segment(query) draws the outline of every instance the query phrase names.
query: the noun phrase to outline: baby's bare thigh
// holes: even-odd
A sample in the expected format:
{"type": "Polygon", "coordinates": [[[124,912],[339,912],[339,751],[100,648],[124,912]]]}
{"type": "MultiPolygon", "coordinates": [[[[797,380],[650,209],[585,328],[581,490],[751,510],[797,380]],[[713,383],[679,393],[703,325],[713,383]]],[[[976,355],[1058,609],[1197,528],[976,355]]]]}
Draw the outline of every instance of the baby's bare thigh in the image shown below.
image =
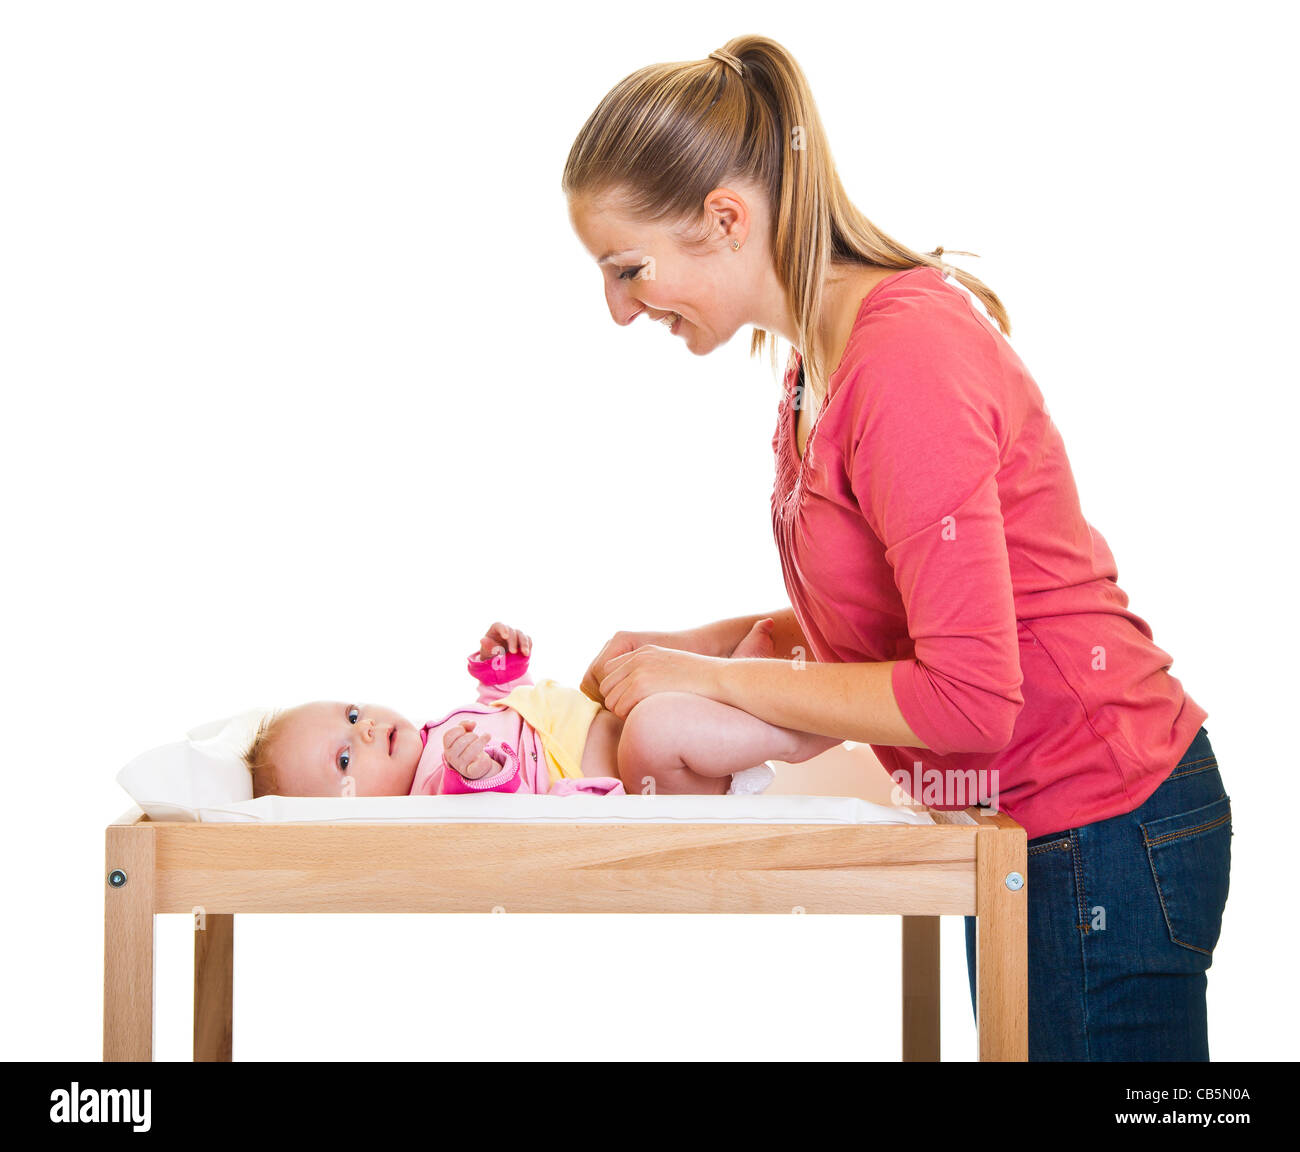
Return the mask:
{"type": "Polygon", "coordinates": [[[594,717],[589,728],[580,766],[584,777],[607,777],[620,778],[618,766],[618,747],[624,721],[612,712],[602,707],[594,717]]]}

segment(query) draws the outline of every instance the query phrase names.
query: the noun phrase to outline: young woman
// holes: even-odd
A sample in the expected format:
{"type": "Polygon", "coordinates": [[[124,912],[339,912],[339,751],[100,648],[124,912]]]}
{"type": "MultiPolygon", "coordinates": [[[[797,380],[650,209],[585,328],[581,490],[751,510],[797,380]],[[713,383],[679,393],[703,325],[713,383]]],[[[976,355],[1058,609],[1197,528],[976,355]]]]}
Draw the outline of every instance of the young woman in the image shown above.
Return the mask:
{"type": "MultiPolygon", "coordinates": [[[[646,66],[615,85],[579,131],[562,179],[573,228],[602,271],[606,301],[615,322],[664,321],[693,354],[705,355],[751,323],[755,354],[776,334],[793,345],[776,422],[772,522],[791,605],[674,633],[618,632],[590,664],[583,690],[624,718],[655,692],[690,692],[739,708],[776,726],[871,744],[883,765],[921,800],[956,808],[993,796],[1029,835],[1029,1049],[1031,1060],[1208,1060],[1205,984],[1228,890],[1231,812],[1199,706],[1168,671],[1172,663],[1116,582],[1117,566],[1102,536],[1084,519],[1064,445],[1034,381],[1006,340],[1011,328],[1001,300],[978,279],[884,235],[847,199],[802,70],[776,41],[745,35],[701,61],[646,66]],[[735,645],[769,615],[778,659],[732,659],[735,645]],[[947,787],[977,780],[978,796],[947,787]]],[[[968,959],[974,999],[973,917],[967,920],[968,959]]]]}

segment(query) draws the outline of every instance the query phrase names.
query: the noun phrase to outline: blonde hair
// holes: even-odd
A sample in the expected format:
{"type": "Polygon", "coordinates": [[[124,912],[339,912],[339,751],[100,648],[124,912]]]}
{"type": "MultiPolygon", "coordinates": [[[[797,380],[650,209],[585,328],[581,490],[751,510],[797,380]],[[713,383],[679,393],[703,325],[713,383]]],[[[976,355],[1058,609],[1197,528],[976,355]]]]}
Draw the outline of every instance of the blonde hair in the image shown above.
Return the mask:
{"type": "MultiPolygon", "coordinates": [[[[604,97],[578,133],[564,167],[562,189],[567,198],[617,196],[635,220],[700,225],[706,195],[736,178],[750,180],[766,191],[773,226],[771,239],[773,263],[795,322],[806,379],[817,395],[825,394],[824,349],[817,347],[817,322],[825,281],[832,262],[900,269],[926,265],[952,276],[972,292],[1005,334],[1010,336],[1010,321],[1001,300],[977,278],[942,261],[943,247],[921,255],[878,230],[850,201],[838,177],[812,94],[796,61],[782,45],[764,36],[736,36],[706,60],[648,65],[624,78],[604,97]]],[[[772,334],[755,327],[750,356],[761,354],[772,334]]],[[[771,359],[775,371],[776,345],[772,338],[771,359]]]]}
{"type": "Polygon", "coordinates": [[[271,747],[283,720],[287,714],[287,710],[278,710],[263,717],[249,746],[243,755],[243,759],[252,777],[254,798],[269,794],[280,795],[275,765],[271,755],[271,747]]]}

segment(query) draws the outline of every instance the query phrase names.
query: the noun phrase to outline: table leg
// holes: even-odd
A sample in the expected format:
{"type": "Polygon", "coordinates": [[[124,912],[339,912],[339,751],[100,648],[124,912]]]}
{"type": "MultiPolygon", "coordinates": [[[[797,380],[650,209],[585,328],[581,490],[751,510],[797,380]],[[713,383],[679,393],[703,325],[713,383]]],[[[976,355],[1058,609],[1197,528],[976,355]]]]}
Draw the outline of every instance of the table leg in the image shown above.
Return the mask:
{"type": "Polygon", "coordinates": [[[193,1057],[196,1062],[232,1061],[233,965],[234,914],[210,914],[196,909],[195,917],[193,1057]]]}
{"type": "Polygon", "coordinates": [[[106,831],[106,853],[104,947],[103,1055],[105,1061],[150,1061],[153,1057],[154,993],[154,829],[147,825],[111,825],[106,831]]]}
{"type": "Polygon", "coordinates": [[[1026,846],[1025,838],[992,828],[978,831],[976,853],[977,974],[977,1020],[980,1061],[1027,1061],[1027,929],[1026,846]]]}
{"type": "Polygon", "coordinates": [[[940,918],[936,916],[902,916],[902,991],[903,999],[902,1038],[902,1058],[904,1062],[937,1062],[940,1058],[940,918]]]}

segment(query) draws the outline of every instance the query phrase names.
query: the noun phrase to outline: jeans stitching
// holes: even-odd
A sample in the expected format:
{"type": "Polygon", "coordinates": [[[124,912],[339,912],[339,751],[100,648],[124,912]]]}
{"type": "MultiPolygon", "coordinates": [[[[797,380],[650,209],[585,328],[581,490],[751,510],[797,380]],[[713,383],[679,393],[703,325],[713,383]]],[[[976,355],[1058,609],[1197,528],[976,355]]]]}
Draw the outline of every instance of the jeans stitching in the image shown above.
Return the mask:
{"type": "MultiPolygon", "coordinates": [[[[1090,929],[1085,910],[1087,904],[1086,891],[1082,869],[1081,852],[1076,851],[1073,858],[1076,883],[1076,895],[1078,920],[1077,927],[1081,929],[1086,936],[1090,929]]],[[[1072,839],[1074,835],[1073,829],[1071,833],[1072,839]]]]}
{"type": "MultiPolygon", "coordinates": [[[[1081,1003],[1080,1015],[1085,1059],[1090,1061],[1092,1057],[1091,1049],[1090,1022],[1088,1009],[1089,1001],[1087,950],[1085,946],[1087,934],[1086,930],[1077,934],[1079,949],[1081,979],[1080,983],[1081,1003]]],[[[1077,829],[1071,829],[1068,833],[1076,886],[1077,913],[1081,913],[1083,900],[1083,885],[1081,871],[1081,851],[1078,845],[1077,829]]]]}
{"type": "Polygon", "coordinates": [[[1068,836],[1063,839],[1045,844],[1031,846],[1028,850],[1029,855],[1039,854],[1050,851],[1069,849],[1071,844],[1068,836]]]}
{"type": "Polygon", "coordinates": [[[1170,921],[1167,907],[1152,855],[1148,847],[1148,858],[1157,892],[1165,919],[1167,929],[1172,940],[1179,945],[1208,956],[1213,954],[1208,950],[1180,939],[1174,934],[1170,921]]]}
{"type": "Polygon", "coordinates": [[[1209,771],[1218,771],[1218,766],[1216,762],[1212,762],[1204,766],[1173,773],[1165,779],[1173,780],[1198,774],[1209,771]]]}
{"type": "Polygon", "coordinates": [[[1216,755],[1204,759],[1183,764],[1179,764],[1167,779],[1173,779],[1218,768],[1216,755]]]}
{"type": "MultiPolygon", "coordinates": [[[[1177,937],[1174,932],[1156,868],[1152,848],[1175,838],[1191,835],[1220,826],[1231,820],[1231,811],[1223,816],[1195,828],[1176,833],[1166,834],[1153,840],[1147,837],[1145,828],[1141,829],[1146,844],[1149,864],[1170,938],[1177,944],[1207,956],[1212,956],[1212,950],[1203,948],[1177,937]]],[[[1223,800],[1227,796],[1221,796],[1218,800],[1223,800]]]]}
{"type": "Polygon", "coordinates": [[[1176,839],[1185,838],[1216,828],[1231,819],[1231,811],[1211,821],[1197,826],[1168,833],[1152,838],[1147,836],[1145,826],[1143,830],[1144,841],[1148,847],[1159,846],[1176,839]]]}

